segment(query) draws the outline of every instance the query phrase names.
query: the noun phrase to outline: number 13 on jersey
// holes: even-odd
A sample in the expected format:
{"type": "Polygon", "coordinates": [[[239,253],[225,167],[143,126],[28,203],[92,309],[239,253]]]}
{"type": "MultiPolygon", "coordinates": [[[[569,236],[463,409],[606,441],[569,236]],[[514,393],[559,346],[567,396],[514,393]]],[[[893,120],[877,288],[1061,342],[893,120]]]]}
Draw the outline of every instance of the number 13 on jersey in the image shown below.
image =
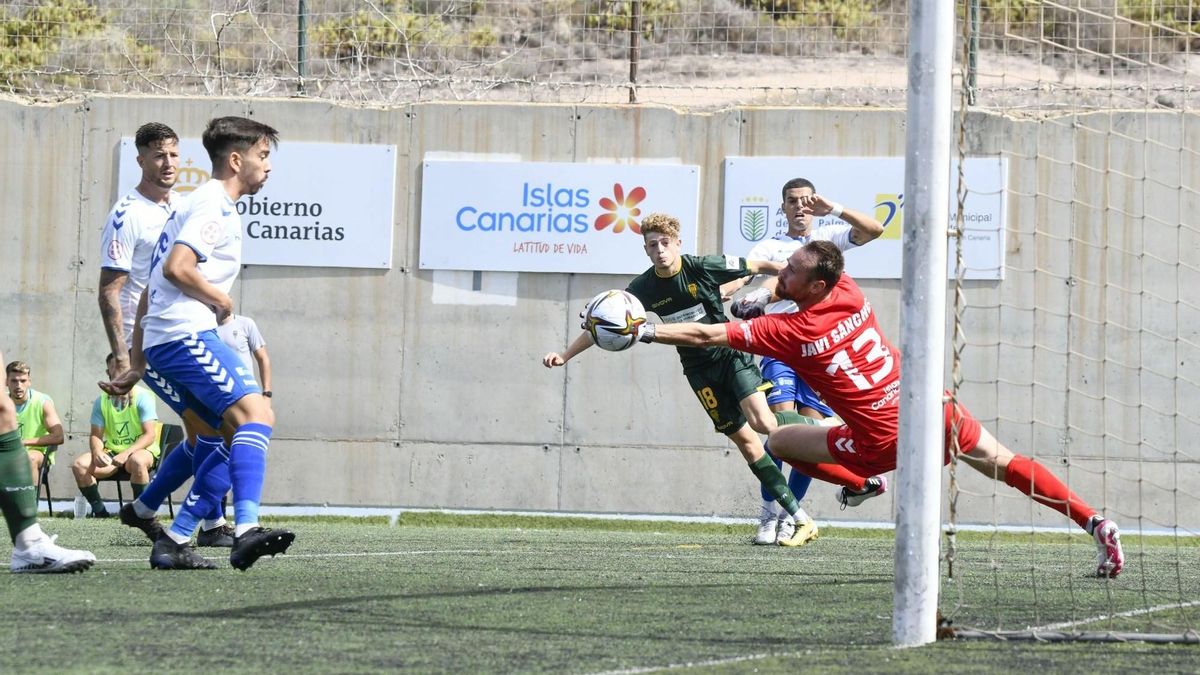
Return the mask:
{"type": "Polygon", "coordinates": [[[878,361],[883,361],[871,376],[869,381],[860,368],[854,364],[849,349],[843,349],[833,354],[832,361],[825,371],[830,375],[835,375],[841,370],[859,390],[867,390],[884,379],[893,369],[893,358],[888,348],[883,344],[881,336],[874,328],[867,328],[855,339],[850,348],[860,360],[860,365],[865,367],[878,361]],[[869,343],[870,347],[864,355],[859,356],[869,343]]]}

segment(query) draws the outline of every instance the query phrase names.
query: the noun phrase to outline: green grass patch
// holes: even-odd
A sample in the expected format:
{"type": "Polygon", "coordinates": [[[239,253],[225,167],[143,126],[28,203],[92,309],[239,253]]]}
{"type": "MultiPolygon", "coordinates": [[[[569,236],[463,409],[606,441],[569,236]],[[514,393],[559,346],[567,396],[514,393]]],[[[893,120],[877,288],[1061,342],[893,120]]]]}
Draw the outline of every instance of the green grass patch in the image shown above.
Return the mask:
{"type": "MultiPolygon", "coordinates": [[[[15,614],[0,638],[0,673],[123,672],[134,670],[252,673],[271,672],[597,672],[701,663],[711,672],[973,672],[1038,668],[1048,672],[1196,670],[1200,648],[1187,646],[950,642],[900,651],[891,647],[892,532],[827,527],[818,541],[799,549],[749,546],[751,526],[411,512],[392,528],[385,519],[273,518],[269,525],[293,528],[298,538],[288,555],[262,560],[245,574],[227,567],[225,549],[200,549],[221,565],[212,572],[161,572],[148,569],[149,546],[139,534],[112,521],[49,519],[44,526],[68,545],[91,547],[101,561],[84,575],[0,577],[0,598],[15,614]]],[[[941,607],[961,625],[1016,628],[1105,616],[1171,602],[1200,600],[1200,549],[1141,540],[1131,547],[1128,572],[1114,581],[1089,578],[1094,548],[1085,536],[964,533],[959,542],[956,579],[946,583],[941,607]]],[[[1194,607],[1087,623],[1085,630],[1183,630],[1200,625],[1200,609],[1194,607]]]]}

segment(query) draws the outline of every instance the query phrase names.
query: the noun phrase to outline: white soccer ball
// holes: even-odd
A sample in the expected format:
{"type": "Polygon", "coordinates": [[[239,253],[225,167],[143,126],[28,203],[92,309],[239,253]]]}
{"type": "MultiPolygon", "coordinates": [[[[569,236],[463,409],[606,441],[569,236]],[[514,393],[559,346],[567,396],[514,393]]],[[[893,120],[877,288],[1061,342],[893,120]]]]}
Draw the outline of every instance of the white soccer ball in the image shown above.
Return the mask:
{"type": "Polygon", "coordinates": [[[637,328],[646,322],[645,311],[640,301],[629,292],[622,290],[610,290],[599,293],[589,301],[584,312],[584,326],[597,346],[609,351],[620,351],[628,348],[637,342],[637,328]]]}

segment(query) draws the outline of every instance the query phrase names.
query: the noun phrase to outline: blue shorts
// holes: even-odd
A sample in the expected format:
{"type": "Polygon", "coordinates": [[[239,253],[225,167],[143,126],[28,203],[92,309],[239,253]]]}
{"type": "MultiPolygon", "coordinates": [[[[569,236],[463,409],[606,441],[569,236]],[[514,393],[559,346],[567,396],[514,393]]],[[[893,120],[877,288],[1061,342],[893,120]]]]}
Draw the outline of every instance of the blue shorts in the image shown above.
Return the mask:
{"type": "Polygon", "coordinates": [[[181,418],[184,410],[190,410],[214,429],[220,429],[223,413],[237,401],[250,393],[261,393],[261,389],[236,353],[221,341],[215,330],[209,330],[191,337],[151,347],[145,351],[147,367],[143,380],[181,418]]]}
{"type": "Polygon", "coordinates": [[[763,356],[760,365],[763,377],[772,384],[772,388],[767,395],[767,403],[771,405],[795,401],[798,408],[807,407],[817,410],[827,417],[831,417],[835,414],[828,406],[824,404],[819,395],[800,378],[796,376],[792,368],[785,363],[770,357],[763,356]]]}

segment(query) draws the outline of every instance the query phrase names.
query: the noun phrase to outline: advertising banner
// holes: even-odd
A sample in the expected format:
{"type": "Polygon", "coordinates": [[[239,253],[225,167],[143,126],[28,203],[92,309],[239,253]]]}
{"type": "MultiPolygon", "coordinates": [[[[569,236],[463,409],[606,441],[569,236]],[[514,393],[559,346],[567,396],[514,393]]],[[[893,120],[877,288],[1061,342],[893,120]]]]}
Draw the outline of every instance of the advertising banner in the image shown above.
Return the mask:
{"type": "MultiPolygon", "coordinates": [[[[756,157],[729,157],[724,165],[723,253],[745,256],[757,242],[788,232],[787,221],[781,209],[783,184],[792,178],[803,177],[814,183],[817,193],[844,206],[872,215],[887,228],[879,239],[846,252],[846,269],[856,278],[900,278],[902,261],[904,158],[756,157]]],[[[1004,269],[1007,160],[1001,158],[966,158],[963,167],[967,190],[964,205],[963,243],[966,279],[1003,279],[1004,269]]],[[[949,228],[954,229],[958,200],[958,165],[954,160],[951,173],[949,228]]],[[[948,274],[954,275],[955,256],[952,248],[948,257],[948,274]]],[[[820,222],[840,222],[829,217],[814,220],[814,227],[820,222]]]]}
{"type": "MultiPolygon", "coordinates": [[[[243,227],[243,263],[248,264],[327,267],[391,268],[396,168],[396,146],[289,142],[283,141],[270,154],[271,171],[267,183],[257,194],[244,196],[236,203],[243,227]]],[[[185,195],[210,179],[211,163],[199,139],[180,139],[180,169],[176,191],[185,195]]],[[[132,138],[122,138],[120,150],[118,196],[122,196],[138,185],[141,175],[132,138]]]]}
{"type": "Polygon", "coordinates": [[[420,268],[425,269],[578,273],[639,274],[651,265],[644,251],[639,221],[651,212],[664,212],[679,219],[684,253],[695,253],[698,210],[699,167],[682,165],[594,164],[528,162],[429,160],[423,161],[420,237],[420,268]]]}

